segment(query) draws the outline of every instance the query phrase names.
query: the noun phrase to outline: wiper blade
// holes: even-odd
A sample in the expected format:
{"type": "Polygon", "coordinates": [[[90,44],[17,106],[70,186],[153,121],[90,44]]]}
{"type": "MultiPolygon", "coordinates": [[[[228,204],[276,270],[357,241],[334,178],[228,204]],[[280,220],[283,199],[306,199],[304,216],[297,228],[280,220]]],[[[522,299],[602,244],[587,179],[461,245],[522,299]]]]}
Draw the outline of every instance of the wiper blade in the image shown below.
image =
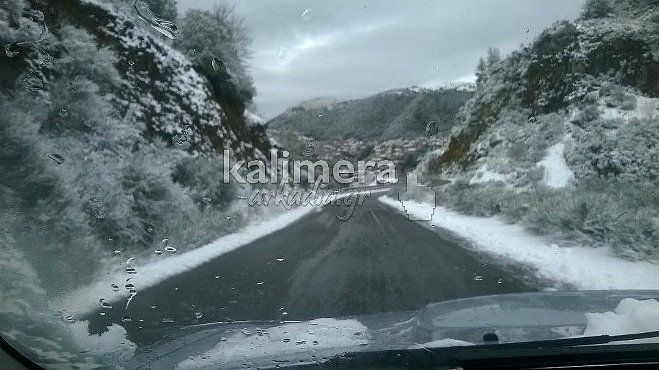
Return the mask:
{"type": "Polygon", "coordinates": [[[643,339],[659,338],[659,331],[652,331],[648,332],[618,335],[605,335],[557,339],[536,341],[520,342],[496,344],[496,342],[492,344],[488,344],[488,346],[492,346],[510,348],[536,348],[559,347],[566,347],[590,345],[606,344],[610,343],[643,339]]]}
{"type": "Polygon", "coordinates": [[[494,368],[500,365],[510,367],[513,362],[524,360],[533,365],[533,358],[540,363],[549,356],[567,359],[573,356],[585,356],[586,360],[580,359],[586,363],[594,363],[608,360],[621,361],[630,358],[659,361],[659,344],[651,343],[640,346],[636,344],[623,344],[616,346],[598,346],[604,344],[652,338],[659,338],[659,331],[619,335],[606,335],[511,343],[497,343],[447,347],[414,347],[409,349],[357,352],[350,352],[332,358],[323,365],[327,367],[367,367],[373,364],[395,366],[460,366],[464,368],[494,368]]]}

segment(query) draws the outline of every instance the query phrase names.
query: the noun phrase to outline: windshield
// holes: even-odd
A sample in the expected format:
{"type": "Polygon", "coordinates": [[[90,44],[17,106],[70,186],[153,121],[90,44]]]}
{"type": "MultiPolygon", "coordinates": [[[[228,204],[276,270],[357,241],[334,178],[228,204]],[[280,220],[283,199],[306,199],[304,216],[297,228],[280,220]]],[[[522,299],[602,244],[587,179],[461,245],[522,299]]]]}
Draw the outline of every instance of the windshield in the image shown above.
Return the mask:
{"type": "Polygon", "coordinates": [[[136,368],[146,363],[165,368],[277,366],[303,360],[321,363],[344,352],[517,343],[588,336],[633,334],[659,331],[659,7],[654,0],[351,1],[93,0],[1,0],[0,11],[0,336],[21,353],[46,368],[136,368]]]}

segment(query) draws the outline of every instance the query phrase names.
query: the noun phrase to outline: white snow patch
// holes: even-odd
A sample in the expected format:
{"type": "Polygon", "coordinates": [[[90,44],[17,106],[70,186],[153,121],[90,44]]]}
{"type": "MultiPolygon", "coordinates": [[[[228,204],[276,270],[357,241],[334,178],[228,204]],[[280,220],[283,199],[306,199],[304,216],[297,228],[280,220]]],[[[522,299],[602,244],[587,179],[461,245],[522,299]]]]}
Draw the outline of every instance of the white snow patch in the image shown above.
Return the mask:
{"type": "MultiPolygon", "coordinates": [[[[636,289],[659,289],[659,265],[644,261],[630,261],[616,257],[609,248],[560,247],[544,237],[533,235],[521,226],[508,224],[496,218],[466,216],[442,207],[435,207],[432,223],[436,227],[442,228],[454,233],[470,242],[473,247],[481,251],[533,267],[540,278],[570,284],[581,290],[636,289]]],[[[426,214],[434,206],[430,204],[417,204],[403,208],[398,200],[383,195],[377,200],[402,212],[426,214]]],[[[431,223],[421,223],[427,226],[431,223]]]]}
{"type": "Polygon", "coordinates": [[[547,149],[547,154],[544,159],[537,163],[538,166],[544,166],[544,176],[543,180],[546,185],[551,188],[563,188],[574,178],[574,174],[567,164],[564,154],[565,146],[564,142],[560,142],[547,149]]]}
{"type": "Polygon", "coordinates": [[[477,170],[475,175],[470,179],[469,183],[470,185],[491,182],[503,182],[505,183],[511,180],[511,175],[507,174],[502,174],[495,171],[489,169],[487,163],[477,170]]]}
{"type": "Polygon", "coordinates": [[[67,325],[72,338],[78,347],[95,355],[102,356],[108,356],[118,360],[123,359],[127,359],[133,356],[136,348],[135,344],[127,339],[127,333],[125,329],[119,325],[114,323],[107,328],[109,330],[99,335],[93,334],[89,334],[87,321],[78,321],[67,325]]]}
{"type": "MultiPolygon", "coordinates": [[[[267,235],[286,227],[320,207],[300,207],[267,221],[258,222],[232,234],[227,235],[213,242],[199,248],[177,255],[169,256],[163,255],[161,259],[150,262],[142,266],[134,266],[138,274],[130,276],[137,291],[157,284],[170,277],[195,268],[208,261],[252,242],[267,235]]],[[[114,303],[129,296],[129,292],[123,289],[123,284],[128,276],[123,272],[115,272],[88,286],[82,287],[62,297],[53,303],[54,307],[70,314],[79,315],[99,307],[99,299],[104,298],[107,303],[114,303]],[[111,284],[116,284],[122,288],[119,292],[112,292],[111,284]]]]}
{"type": "Polygon", "coordinates": [[[606,119],[621,119],[625,121],[629,121],[633,118],[642,119],[648,118],[649,119],[654,119],[659,113],[659,99],[646,97],[638,95],[635,95],[636,105],[634,109],[630,110],[625,110],[618,108],[606,107],[603,103],[600,107],[601,113],[601,118],[606,119]]]}
{"type": "MultiPolygon", "coordinates": [[[[653,299],[643,300],[638,300],[628,298],[621,300],[614,312],[594,313],[586,313],[587,323],[583,336],[613,335],[620,335],[655,331],[659,331],[659,302],[653,299]]],[[[659,338],[651,338],[647,339],[641,339],[627,342],[642,343],[659,343],[659,338]]]]}
{"type": "Polygon", "coordinates": [[[251,334],[247,335],[242,332],[238,332],[228,337],[214,348],[203,354],[185,360],[178,364],[177,369],[194,369],[206,366],[218,368],[230,363],[243,360],[245,358],[255,358],[268,357],[275,361],[279,359],[286,360],[293,354],[297,355],[301,352],[313,352],[320,349],[336,349],[338,354],[342,349],[369,343],[367,328],[357,320],[340,320],[328,318],[324,318],[305,322],[291,323],[263,330],[262,335],[251,334]]]}
{"type": "Polygon", "coordinates": [[[438,348],[474,345],[474,343],[469,342],[465,341],[448,338],[432,341],[421,344],[416,344],[408,348],[412,349],[436,348],[438,348]]]}

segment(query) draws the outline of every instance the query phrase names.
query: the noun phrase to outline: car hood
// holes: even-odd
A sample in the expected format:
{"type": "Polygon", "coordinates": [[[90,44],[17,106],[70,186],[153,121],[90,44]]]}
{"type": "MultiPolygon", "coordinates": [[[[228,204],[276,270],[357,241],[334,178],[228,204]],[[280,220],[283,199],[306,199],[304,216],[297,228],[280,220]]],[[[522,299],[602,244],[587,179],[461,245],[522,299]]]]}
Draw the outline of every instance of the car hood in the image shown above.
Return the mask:
{"type": "Polygon", "coordinates": [[[216,323],[179,328],[167,336],[173,339],[142,349],[123,366],[129,369],[152,368],[242,368],[246,366],[263,368],[321,362],[349,352],[373,351],[422,347],[434,347],[484,344],[484,334],[495,334],[499,343],[521,342],[562,338],[582,335],[587,324],[586,313],[613,311],[622,299],[659,299],[659,291],[618,291],[549,292],[497,295],[461,299],[431,304],[418,311],[395,312],[334,318],[325,318],[300,322],[259,321],[216,323]]]}

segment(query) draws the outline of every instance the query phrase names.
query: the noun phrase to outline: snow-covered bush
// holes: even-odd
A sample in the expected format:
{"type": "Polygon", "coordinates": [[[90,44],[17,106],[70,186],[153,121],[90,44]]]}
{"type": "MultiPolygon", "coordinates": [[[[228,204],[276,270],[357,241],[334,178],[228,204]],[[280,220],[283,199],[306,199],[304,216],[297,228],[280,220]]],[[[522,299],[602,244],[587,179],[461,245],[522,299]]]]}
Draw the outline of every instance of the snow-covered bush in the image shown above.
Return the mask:
{"type": "Polygon", "coordinates": [[[598,180],[580,182],[576,187],[559,190],[541,190],[536,197],[523,218],[523,223],[536,232],[558,236],[572,242],[593,246],[611,246],[619,256],[635,259],[656,258],[659,254],[656,242],[659,237],[659,226],[653,222],[652,216],[656,211],[649,206],[651,195],[652,183],[631,183],[614,180],[598,180]]]}

